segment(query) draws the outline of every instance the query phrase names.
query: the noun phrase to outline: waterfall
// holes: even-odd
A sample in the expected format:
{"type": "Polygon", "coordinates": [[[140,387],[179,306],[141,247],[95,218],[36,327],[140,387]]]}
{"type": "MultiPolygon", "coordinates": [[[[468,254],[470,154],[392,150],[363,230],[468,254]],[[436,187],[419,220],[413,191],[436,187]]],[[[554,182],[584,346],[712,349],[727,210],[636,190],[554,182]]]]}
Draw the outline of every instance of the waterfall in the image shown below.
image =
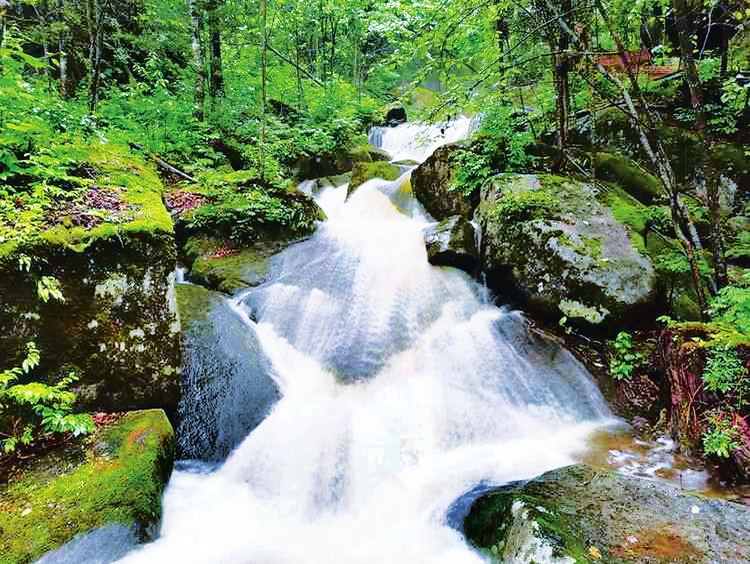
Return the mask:
{"type": "Polygon", "coordinates": [[[407,122],[395,127],[373,127],[368,136],[368,142],[389,153],[395,162],[404,161],[409,161],[423,162],[440,146],[466,139],[476,124],[474,120],[463,115],[447,122],[429,125],[407,122]]]}
{"type": "MultiPolygon", "coordinates": [[[[264,355],[259,367],[272,379],[281,397],[222,464],[179,462],[166,492],[160,538],[125,557],[121,563],[342,564],[346,563],[453,564],[485,562],[449,523],[448,513],[455,501],[478,485],[496,485],[530,477],[571,462],[592,430],[609,421],[610,413],[590,376],[567,350],[535,333],[520,313],[496,307],[486,300],[484,290],[463,271],[428,265],[422,231],[431,220],[401,188],[409,173],[394,182],[369,180],[346,199],[347,186],[326,188],[315,196],[329,219],[310,240],[292,246],[276,257],[271,281],[238,294],[226,304],[264,355]]],[[[382,146],[400,158],[424,157],[430,146],[404,141],[409,125],[380,132],[382,146]]]]}

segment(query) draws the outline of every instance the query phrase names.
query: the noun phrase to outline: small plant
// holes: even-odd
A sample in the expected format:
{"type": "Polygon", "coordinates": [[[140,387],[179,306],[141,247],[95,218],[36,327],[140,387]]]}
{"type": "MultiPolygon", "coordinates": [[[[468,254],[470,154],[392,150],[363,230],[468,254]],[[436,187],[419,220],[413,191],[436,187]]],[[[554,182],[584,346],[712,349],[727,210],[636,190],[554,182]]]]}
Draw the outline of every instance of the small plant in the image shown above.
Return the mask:
{"type": "Polygon", "coordinates": [[[614,353],[610,361],[610,372],[613,378],[619,381],[629,381],[632,377],[634,370],[643,363],[643,354],[635,350],[632,341],[632,335],[626,332],[620,332],[614,341],[609,341],[614,353]]]}
{"type": "Polygon", "coordinates": [[[69,389],[70,385],[78,379],[73,371],[52,386],[38,381],[19,382],[20,380],[38,366],[40,361],[40,353],[34,341],[26,343],[26,355],[20,366],[0,372],[0,409],[2,413],[0,432],[0,445],[5,453],[14,452],[19,445],[30,445],[40,434],[72,432],[75,436],[93,431],[94,423],[89,414],[76,414],[72,412],[77,395],[69,389]]]}
{"type": "Polygon", "coordinates": [[[747,370],[738,357],[734,348],[729,345],[725,345],[710,349],[702,376],[706,391],[719,391],[725,394],[738,395],[738,401],[741,405],[743,392],[746,386],[745,381],[747,370]]]}
{"type": "Polygon", "coordinates": [[[721,412],[715,411],[710,411],[706,413],[708,429],[704,434],[703,439],[703,447],[705,455],[715,455],[724,458],[728,458],[734,449],[740,448],[741,444],[738,430],[727,415],[721,412]]]}

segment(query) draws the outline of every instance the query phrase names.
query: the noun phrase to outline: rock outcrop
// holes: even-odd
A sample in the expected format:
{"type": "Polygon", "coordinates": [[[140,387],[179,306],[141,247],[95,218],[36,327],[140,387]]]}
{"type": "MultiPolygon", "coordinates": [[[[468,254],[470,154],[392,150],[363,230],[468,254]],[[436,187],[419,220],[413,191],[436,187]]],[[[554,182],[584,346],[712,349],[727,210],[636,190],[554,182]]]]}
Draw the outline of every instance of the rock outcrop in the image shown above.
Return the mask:
{"type": "MultiPolygon", "coordinates": [[[[162,510],[161,495],[171,474],[174,459],[175,439],[172,427],[162,410],[149,410],[108,417],[112,422],[102,422],[95,433],[78,446],[67,446],[63,454],[49,454],[33,462],[32,466],[14,474],[0,492],[0,558],[4,564],[26,564],[81,535],[104,528],[108,531],[105,535],[123,541],[145,541],[155,537],[162,510]]],[[[66,550],[48,555],[47,562],[81,562],[74,554],[63,561],[66,550]]]]}
{"type": "Polygon", "coordinates": [[[88,410],[127,410],[159,406],[171,411],[176,409],[180,394],[179,324],[174,293],[176,252],[172,221],[161,199],[162,185],[155,172],[135,156],[114,148],[92,147],[85,160],[86,179],[79,181],[92,185],[81,199],[59,203],[36,233],[0,244],[0,368],[19,366],[26,341],[35,340],[41,352],[41,369],[52,379],[74,372],[78,375],[79,399],[88,410]],[[55,277],[66,302],[39,299],[39,285],[46,277],[55,277]],[[21,267],[28,256],[29,268],[21,267]]]}
{"type": "Polygon", "coordinates": [[[646,228],[640,213],[640,204],[616,186],[585,182],[545,175],[509,175],[497,176],[483,188],[477,218],[482,230],[481,249],[482,265],[488,276],[488,283],[501,293],[514,293],[532,309],[543,315],[559,318],[564,315],[569,320],[591,326],[615,319],[619,322],[635,315],[652,302],[656,278],[651,261],[646,254],[641,232],[646,228]]]}
{"type": "Polygon", "coordinates": [[[461,144],[448,144],[439,148],[423,163],[416,168],[412,175],[412,185],[414,195],[428,213],[435,219],[440,221],[454,215],[458,215],[470,220],[474,211],[474,206],[458,187],[454,186],[454,171],[451,162],[451,155],[461,148],[461,144]]]}
{"type": "Polygon", "coordinates": [[[723,500],[701,497],[669,483],[626,476],[610,471],[598,471],[579,465],[552,471],[528,482],[511,484],[480,497],[472,506],[464,522],[464,532],[471,543],[505,562],[528,564],[535,562],[573,563],[578,562],[607,562],[649,564],[680,562],[739,564],[750,561],[750,508],[723,500]]]}
{"type": "Polygon", "coordinates": [[[354,193],[356,189],[367,181],[376,178],[380,178],[390,181],[396,180],[402,173],[400,167],[383,161],[377,162],[359,162],[355,163],[352,173],[352,178],[348,188],[347,197],[354,193]]]}
{"type": "Polygon", "coordinates": [[[472,273],[478,264],[479,257],[474,226],[461,216],[453,216],[425,229],[425,238],[428,260],[432,265],[455,267],[472,273]]]}

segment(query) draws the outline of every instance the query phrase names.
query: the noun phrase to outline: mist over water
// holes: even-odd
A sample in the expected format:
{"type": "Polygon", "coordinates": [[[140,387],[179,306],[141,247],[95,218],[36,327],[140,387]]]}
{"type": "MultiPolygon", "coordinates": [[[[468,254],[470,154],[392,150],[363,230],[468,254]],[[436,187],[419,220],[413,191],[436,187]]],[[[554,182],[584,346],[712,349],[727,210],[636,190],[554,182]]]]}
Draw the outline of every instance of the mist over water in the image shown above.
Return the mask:
{"type": "MultiPolygon", "coordinates": [[[[271,281],[237,295],[227,305],[262,348],[264,363],[282,397],[220,466],[188,461],[179,463],[165,494],[161,538],[119,561],[125,563],[197,562],[273,564],[314,563],[468,563],[484,561],[447,522],[447,512],[455,500],[478,484],[498,484],[530,477],[571,462],[573,453],[583,449],[587,435],[611,416],[592,379],[570,353],[533,332],[520,314],[497,308],[483,299],[484,292],[465,272],[433,266],[427,262],[422,230],[432,221],[401,187],[408,175],[396,181],[369,180],[346,201],[347,186],[326,189],[316,197],[329,218],[311,239],[293,246],[277,257],[271,281]]],[[[380,144],[399,158],[423,157],[424,148],[409,145],[414,132],[403,126],[381,133],[380,144]]]]}

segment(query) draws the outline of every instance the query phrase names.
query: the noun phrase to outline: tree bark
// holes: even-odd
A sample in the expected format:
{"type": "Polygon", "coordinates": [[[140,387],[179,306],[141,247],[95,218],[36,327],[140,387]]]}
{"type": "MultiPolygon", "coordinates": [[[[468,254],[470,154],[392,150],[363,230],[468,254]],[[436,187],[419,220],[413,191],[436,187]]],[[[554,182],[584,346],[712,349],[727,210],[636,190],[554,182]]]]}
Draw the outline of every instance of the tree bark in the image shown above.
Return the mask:
{"type": "Polygon", "coordinates": [[[89,25],[89,51],[90,73],[89,96],[89,112],[95,113],[99,98],[99,84],[101,72],[104,27],[104,21],[101,3],[101,0],[89,0],[87,5],[88,9],[89,25]]]}
{"type": "Polygon", "coordinates": [[[208,24],[209,30],[211,51],[210,72],[210,94],[212,98],[220,98],[224,96],[224,82],[222,66],[221,24],[219,11],[221,7],[218,0],[211,0],[208,9],[208,24]]]}
{"type": "Polygon", "coordinates": [[[702,86],[693,54],[693,45],[692,40],[694,33],[691,17],[692,14],[686,0],[673,0],[673,6],[677,22],[678,37],[681,59],[685,67],[685,75],[690,97],[691,106],[695,114],[697,132],[702,140],[704,159],[704,175],[706,190],[706,203],[710,213],[711,221],[710,226],[711,248],[714,265],[714,291],[726,285],[728,280],[726,263],[724,257],[723,235],[721,229],[721,213],[719,191],[719,175],[714,169],[711,157],[713,143],[706,129],[706,119],[702,102],[703,98],[702,86]]]}
{"type": "Polygon", "coordinates": [[[197,120],[202,122],[204,118],[205,94],[205,73],[202,48],[200,36],[201,24],[201,14],[197,4],[197,0],[189,0],[189,7],[191,19],[191,45],[193,60],[196,76],[195,81],[194,116],[197,120]]]}
{"type": "Polygon", "coordinates": [[[268,47],[267,24],[267,5],[266,0],[260,0],[259,5],[259,13],[261,24],[261,48],[260,52],[261,60],[261,132],[259,146],[259,169],[261,180],[265,180],[265,153],[266,137],[267,133],[266,129],[267,125],[266,120],[267,86],[267,55],[268,47]]]}

